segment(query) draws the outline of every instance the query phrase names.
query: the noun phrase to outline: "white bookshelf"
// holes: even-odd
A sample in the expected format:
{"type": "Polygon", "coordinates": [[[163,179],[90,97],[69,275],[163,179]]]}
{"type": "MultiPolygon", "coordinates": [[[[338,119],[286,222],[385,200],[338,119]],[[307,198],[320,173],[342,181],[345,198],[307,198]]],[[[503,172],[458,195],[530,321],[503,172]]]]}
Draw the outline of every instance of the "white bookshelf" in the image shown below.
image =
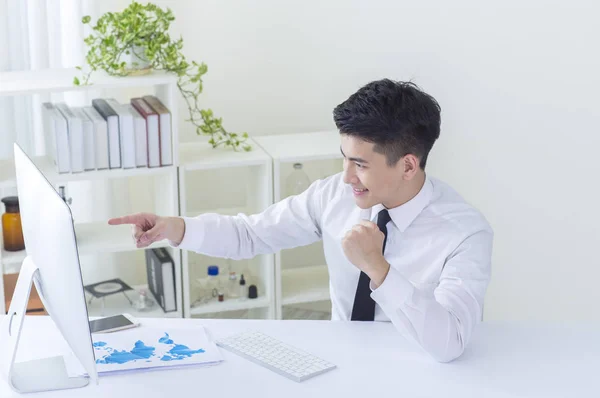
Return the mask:
{"type": "MultiPolygon", "coordinates": [[[[266,153],[270,155],[273,161],[273,201],[277,202],[290,195],[285,190],[285,182],[295,163],[303,163],[303,169],[312,181],[334,174],[342,170],[342,156],[340,150],[340,138],[337,130],[296,134],[288,134],[254,137],[254,139],[266,153]]],[[[276,319],[283,319],[283,307],[288,305],[317,303],[330,300],[329,289],[329,279],[321,242],[317,242],[309,246],[281,251],[275,255],[276,305],[276,319]]]]}
{"type": "MultiPolygon", "coordinates": [[[[180,144],[180,159],[179,178],[181,214],[192,217],[205,213],[217,213],[223,215],[252,214],[260,212],[272,204],[272,165],[270,156],[250,138],[248,143],[254,148],[251,152],[237,151],[225,148],[214,148],[206,143],[180,144]]],[[[184,317],[213,315],[226,312],[254,310],[261,318],[273,318],[275,314],[274,255],[260,255],[253,259],[236,261],[211,257],[182,250],[183,289],[184,317]],[[225,296],[224,301],[220,302],[215,299],[202,303],[197,302],[202,291],[195,281],[205,276],[208,265],[219,265],[221,281],[225,282],[228,271],[235,271],[238,279],[243,272],[248,285],[254,282],[258,290],[258,298],[242,300],[225,296]]]]}
{"type": "MultiPolygon", "coordinates": [[[[0,73],[0,96],[48,94],[94,90],[123,102],[131,97],[131,92],[157,95],[172,113],[173,165],[168,167],[103,170],[71,174],[57,174],[49,158],[35,156],[34,161],[54,186],[83,182],[94,184],[113,182],[122,189],[112,193],[115,201],[128,196],[132,201],[127,212],[149,211],[161,215],[181,215],[193,217],[203,213],[230,215],[259,213],[273,203],[286,197],[285,181],[296,162],[302,163],[311,180],[322,178],[342,170],[339,135],[337,131],[252,137],[249,141],[253,148],[251,152],[233,151],[229,148],[213,148],[205,142],[179,143],[176,77],[156,72],[149,75],[123,78],[110,77],[98,73],[92,76],[93,86],[78,86],[72,85],[73,77],[79,75],[75,69],[50,70],[0,73]],[[153,188],[150,208],[135,203],[135,195],[153,188]]],[[[122,295],[107,296],[103,302],[95,298],[88,306],[89,316],[103,316],[125,312],[141,317],[203,317],[226,318],[246,314],[254,318],[282,319],[284,305],[292,314],[296,305],[304,311],[313,304],[322,310],[329,299],[329,280],[320,242],[305,248],[287,250],[271,255],[260,255],[253,259],[236,261],[216,258],[171,248],[165,240],[151,247],[167,247],[174,260],[178,311],[166,313],[156,304],[150,311],[136,312],[122,295]],[[219,265],[222,271],[234,270],[238,277],[244,272],[248,284],[257,284],[259,298],[242,300],[227,297],[221,302],[216,300],[195,305],[197,290],[196,280],[205,276],[207,265],[219,265]]],[[[142,251],[133,244],[130,226],[108,226],[105,220],[76,221],[75,228],[80,258],[112,256],[115,268],[133,266],[137,272],[145,268],[142,251]]],[[[7,252],[0,246],[0,274],[18,273],[26,252],[7,252]]],[[[0,191],[16,189],[14,164],[11,159],[0,161],[0,191]]],[[[126,293],[132,301],[137,299],[139,289],[147,289],[147,285],[124,280],[136,290],[126,293]]],[[[0,302],[0,314],[6,311],[3,298],[0,302]]],[[[3,284],[0,279],[0,297],[4,298],[3,284]]]]}
{"type": "MultiPolygon", "coordinates": [[[[116,179],[125,185],[137,179],[143,179],[142,184],[151,181],[155,187],[160,185],[164,189],[156,189],[152,198],[153,209],[156,213],[174,215],[179,215],[178,180],[178,153],[177,146],[179,141],[177,125],[178,115],[176,76],[160,72],[153,72],[145,76],[125,77],[111,77],[99,72],[93,74],[91,79],[92,85],[84,86],[73,86],[73,78],[80,75],[79,70],[66,68],[0,73],[0,96],[10,96],[52,94],[91,91],[106,97],[122,98],[121,102],[131,99],[131,93],[156,95],[171,112],[172,124],[173,165],[153,168],[116,169],[58,174],[49,157],[33,157],[34,161],[51,183],[56,186],[83,181],[89,181],[98,183],[116,179]]],[[[131,239],[131,226],[109,226],[105,220],[79,223],[75,225],[79,256],[92,256],[100,254],[138,251],[131,239]]],[[[137,314],[141,316],[183,316],[181,293],[181,258],[180,251],[170,249],[175,265],[175,274],[178,311],[166,314],[157,306],[153,311],[137,314]]],[[[9,252],[0,247],[0,274],[19,272],[21,263],[25,257],[25,251],[17,252],[9,252]]],[[[0,191],[8,189],[16,190],[16,183],[13,159],[0,161],[0,191]]],[[[105,313],[136,312],[128,305],[124,307],[116,303],[116,297],[108,296],[105,302],[105,313]]],[[[4,290],[0,279],[0,313],[5,313],[4,290]]],[[[88,309],[91,316],[98,316],[99,310],[94,302],[88,309]]],[[[116,194],[120,197],[129,195],[130,188],[116,194]]],[[[154,247],[167,246],[166,242],[158,242],[154,247]]],[[[90,105],[90,103],[69,104],[67,100],[68,105],[90,105]]]]}
{"type": "MultiPolygon", "coordinates": [[[[36,165],[49,180],[56,184],[79,181],[93,181],[117,178],[121,178],[167,174],[176,172],[176,166],[169,166],[150,168],[109,169],[103,170],[93,170],[77,173],[57,173],[52,161],[47,157],[34,157],[33,161],[36,165]]],[[[12,160],[4,160],[0,162],[0,189],[12,187],[16,186],[14,163],[12,160]]]]}

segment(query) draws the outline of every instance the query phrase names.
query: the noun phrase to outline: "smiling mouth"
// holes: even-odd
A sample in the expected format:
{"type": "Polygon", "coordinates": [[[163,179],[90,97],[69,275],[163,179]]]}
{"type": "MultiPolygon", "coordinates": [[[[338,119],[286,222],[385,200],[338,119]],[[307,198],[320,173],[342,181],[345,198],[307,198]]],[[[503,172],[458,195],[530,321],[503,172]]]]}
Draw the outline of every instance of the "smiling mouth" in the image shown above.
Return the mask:
{"type": "Polygon", "coordinates": [[[368,189],[364,188],[361,189],[357,188],[353,188],[353,191],[354,195],[361,195],[366,193],[367,191],[368,193],[368,189]]]}

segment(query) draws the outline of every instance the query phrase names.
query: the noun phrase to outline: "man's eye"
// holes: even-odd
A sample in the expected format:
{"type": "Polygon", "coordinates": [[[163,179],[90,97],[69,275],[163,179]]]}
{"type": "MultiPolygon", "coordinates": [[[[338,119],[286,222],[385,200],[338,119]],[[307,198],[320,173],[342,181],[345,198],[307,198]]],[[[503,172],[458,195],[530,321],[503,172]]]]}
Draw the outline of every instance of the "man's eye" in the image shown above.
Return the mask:
{"type": "Polygon", "coordinates": [[[365,167],[361,164],[357,163],[355,163],[357,167],[362,169],[363,168],[365,167]]]}

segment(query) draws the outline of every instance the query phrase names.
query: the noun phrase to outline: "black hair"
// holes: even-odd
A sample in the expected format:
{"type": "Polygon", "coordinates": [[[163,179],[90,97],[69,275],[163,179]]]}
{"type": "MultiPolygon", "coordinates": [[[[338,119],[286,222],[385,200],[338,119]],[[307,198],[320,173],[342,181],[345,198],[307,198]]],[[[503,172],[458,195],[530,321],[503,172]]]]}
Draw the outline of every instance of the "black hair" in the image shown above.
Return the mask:
{"type": "Polygon", "coordinates": [[[387,79],[383,79],[366,84],[333,110],[334,121],[340,133],[358,137],[367,142],[375,144],[374,150],[385,155],[389,166],[394,166],[400,158],[411,153],[420,159],[420,168],[425,169],[428,155],[435,141],[439,138],[441,121],[440,116],[441,108],[435,99],[421,90],[418,86],[411,82],[394,81],[387,79]]]}

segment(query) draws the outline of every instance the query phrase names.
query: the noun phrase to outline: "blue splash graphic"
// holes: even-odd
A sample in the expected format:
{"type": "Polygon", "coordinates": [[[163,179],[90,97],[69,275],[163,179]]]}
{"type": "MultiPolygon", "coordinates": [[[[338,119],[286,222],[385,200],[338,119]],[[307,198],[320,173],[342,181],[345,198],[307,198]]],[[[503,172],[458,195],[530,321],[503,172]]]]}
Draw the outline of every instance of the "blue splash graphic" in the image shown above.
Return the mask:
{"type": "Polygon", "coordinates": [[[161,361],[166,361],[179,360],[190,357],[193,355],[206,352],[202,349],[194,350],[190,350],[188,346],[176,344],[165,356],[161,357],[161,361]]]}
{"type": "Polygon", "coordinates": [[[165,336],[159,339],[159,343],[168,344],[174,344],[173,340],[170,339],[168,333],[165,333],[165,336]]]}
{"type": "Polygon", "coordinates": [[[120,350],[122,351],[109,349],[109,355],[95,361],[98,364],[122,364],[133,361],[143,359],[149,359],[154,353],[155,347],[146,346],[142,341],[137,341],[134,348],[130,351],[120,350]]]}
{"type": "Polygon", "coordinates": [[[165,336],[159,339],[157,343],[165,345],[172,346],[167,352],[159,358],[156,352],[156,347],[150,346],[139,340],[135,344],[134,348],[130,351],[122,350],[116,350],[108,346],[106,342],[98,341],[93,344],[95,350],[103,350],[100,352],[96,352],[96,355],[101,354],[102,356],[96,360],[96,364],[123,364],[134,361],[144,360],[144,362],[152,362],[153,357],[162,361],[168,361],[181,360],[206,352],[202,349],[194,350],[185,345],[177,344],[169,337],[168,333],[165,333],[165,336]]]}

